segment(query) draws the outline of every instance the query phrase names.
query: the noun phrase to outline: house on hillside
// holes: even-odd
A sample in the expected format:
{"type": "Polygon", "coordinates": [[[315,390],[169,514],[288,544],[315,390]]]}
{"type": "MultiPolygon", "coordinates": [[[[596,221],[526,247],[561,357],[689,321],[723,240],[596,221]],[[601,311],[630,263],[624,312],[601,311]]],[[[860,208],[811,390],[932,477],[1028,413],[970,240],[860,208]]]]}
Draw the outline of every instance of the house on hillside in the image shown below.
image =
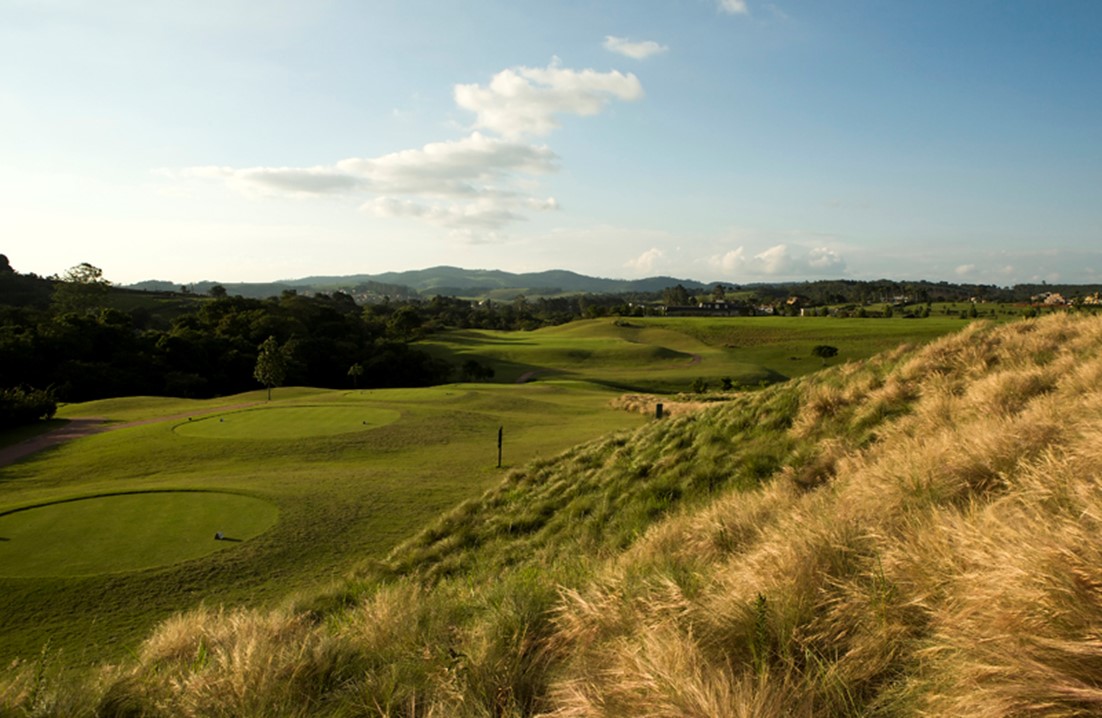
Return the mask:
{"type": "Polygon", "coordinates": [[[698,316],[721,317],[734,317],[751,316],[755,314],[754,309],[750,306],[723,301],[714,301],[712,302],[704,302],[694,305],[666,305],[662,307],[662,313],[666,316],[698,316]]]}

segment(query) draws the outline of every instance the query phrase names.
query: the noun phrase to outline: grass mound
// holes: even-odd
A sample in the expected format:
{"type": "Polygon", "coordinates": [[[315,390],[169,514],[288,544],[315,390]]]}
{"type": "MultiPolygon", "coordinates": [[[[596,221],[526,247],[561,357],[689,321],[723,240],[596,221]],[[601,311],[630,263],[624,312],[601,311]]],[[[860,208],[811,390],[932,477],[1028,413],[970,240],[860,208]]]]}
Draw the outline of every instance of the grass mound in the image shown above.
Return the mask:
{"type": "Polygon", "coordinates": [[[244,439],[281,440],[352,433],[377,428],[397,421],[401,415],[397,410],[369,407],[332,404],[324,405],[264,406],[205,417],[180,423],[173,430],[182,436],[238,440],[244,439]]]}
{"type": "Polygon", "coordinates": [[[227,549],[270,528],[278,519],[278,508],[263,500],[238,494],[203,491],[155,491],[85,497],[16,510],[0,515],[0,576],[14,578],[83,576],[145,569],[189,560],[227,549]],[[214,540],[215,532],[223,532],[227,540],[214,540]]]}
{"type": "Polygon", "coordinates": [[[737,398],[721,405],[596,441],[512,471],[500,485],[450,511],[380,561],[372,562],[325,593],[302,596],[278,611],[198,609],[163,623],[130,661],[98,672],[85,683],[49,682],[45,665],[15,665],[0,682],[4,708],[75,715],[496,716],[612,717],[617,716],[1092,716],[1102,714],[1102,547],[1102,450],[1102,320],[1054,316],[997,327],[978,323],[918,350],[896,350],[737,398]]]}

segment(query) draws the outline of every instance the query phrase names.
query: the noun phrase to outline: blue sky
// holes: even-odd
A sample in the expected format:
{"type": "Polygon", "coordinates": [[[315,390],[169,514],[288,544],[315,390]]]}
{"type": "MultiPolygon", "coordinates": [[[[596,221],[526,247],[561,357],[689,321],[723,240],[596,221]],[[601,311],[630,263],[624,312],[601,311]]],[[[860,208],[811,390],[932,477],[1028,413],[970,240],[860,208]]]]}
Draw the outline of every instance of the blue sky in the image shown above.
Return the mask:
{"type": "Polygon", "coordinates": [[[49,275],[89,261],[119,284],[145,279],[246,281],[415,269],[441,264],[522,271],[565,269],[606,277],[673,276],[734,283],[839,277],[950,280],[1006,285],[1027,281],[1102,283],[1102,2],[1091,0],[846,1],[786,0],[481,1],[365,0],[221,0],[217,2],[0,0],[0,248],[17,270],[49,275]]]}

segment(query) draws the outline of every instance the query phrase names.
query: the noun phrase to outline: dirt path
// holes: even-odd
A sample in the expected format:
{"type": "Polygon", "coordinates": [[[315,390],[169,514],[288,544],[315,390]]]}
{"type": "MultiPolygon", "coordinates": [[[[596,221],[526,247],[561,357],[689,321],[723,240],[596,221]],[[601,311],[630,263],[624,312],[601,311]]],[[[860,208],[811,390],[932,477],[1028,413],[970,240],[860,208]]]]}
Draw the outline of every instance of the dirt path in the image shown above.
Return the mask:
{"type": "Polygon", "coordinates": [[[113,423],[103,417],[69,419],[66,424],[52,431],[31,438],[11,446],[0,448],[0,469],[46,448],[79,438],[103,432],[199,416],[204,416],[256,406],[262,402],[248,403],[221,407],[200,413],[187,413],[126,422],[113,423]]]}

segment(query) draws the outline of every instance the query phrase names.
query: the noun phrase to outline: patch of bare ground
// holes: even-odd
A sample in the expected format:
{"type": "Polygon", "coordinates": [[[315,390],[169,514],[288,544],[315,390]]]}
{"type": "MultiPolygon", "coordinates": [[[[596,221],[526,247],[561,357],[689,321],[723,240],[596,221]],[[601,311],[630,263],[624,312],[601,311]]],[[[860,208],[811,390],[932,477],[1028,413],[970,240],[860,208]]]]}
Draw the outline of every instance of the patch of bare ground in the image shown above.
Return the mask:
{"type": "Polygon", "coordinates": [[[156,417],[128,422],[113,422],[101,417],[70,419],[61,427],[10,446],[0,448],[0,469],[47,448],[80,438],[103,432],[169,421],[177,421],[189,417],[206,416],[212,414],[243,409],[257,405],[256,402],[221,407],[205,412],[156,417]]]}

